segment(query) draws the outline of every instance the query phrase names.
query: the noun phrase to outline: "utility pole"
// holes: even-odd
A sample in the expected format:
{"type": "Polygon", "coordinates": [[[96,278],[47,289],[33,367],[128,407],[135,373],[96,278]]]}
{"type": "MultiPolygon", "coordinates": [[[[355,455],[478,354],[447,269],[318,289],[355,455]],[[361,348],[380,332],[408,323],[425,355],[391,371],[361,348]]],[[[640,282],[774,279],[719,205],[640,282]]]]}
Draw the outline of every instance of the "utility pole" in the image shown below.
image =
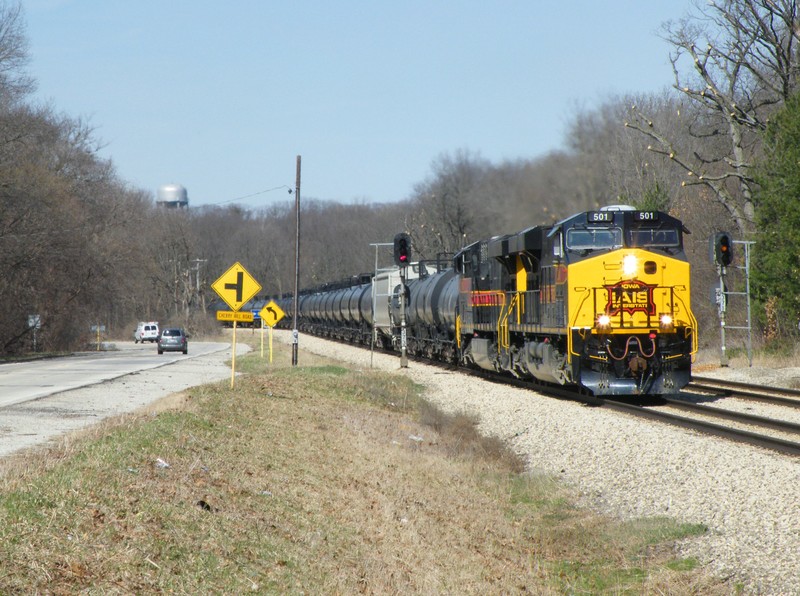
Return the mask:
{"type": "Polygon", "coordinates": [[[196,283],[196,291],[199,296],[200,290],[200,270],[201,264],[207,262],[207,259],[194,259],[193,262],[195,263],[196,283]]]}
{"type": "Polygon", "coordinates": [[[298,362],[298,349],[299,335],[297,327],[299,295],[298,297],[299,285],[299,270],[300,248],[300,193],[301,171],[301,157],[299,154],[296,159],[295,211],[296,234],[295,243],[295,268],[294,291],[293,318],[292,355],[292,366],[297,366],[298,362]]]}
{"type": "MultiPolygon", "coordinates": [[[[196,277],[196,288],[197,304],[194,308],[205,310],[204,300],[201,300],[201,294],[200,271],[201,265],[207,262],[207,259],[195,259],[191,262],[195,263],[194,270],[196,277]],[[203,304],[199,303],[203,302],[203,304]]],[[[188,281],[191,283],[191,280],[188,281]]]]}

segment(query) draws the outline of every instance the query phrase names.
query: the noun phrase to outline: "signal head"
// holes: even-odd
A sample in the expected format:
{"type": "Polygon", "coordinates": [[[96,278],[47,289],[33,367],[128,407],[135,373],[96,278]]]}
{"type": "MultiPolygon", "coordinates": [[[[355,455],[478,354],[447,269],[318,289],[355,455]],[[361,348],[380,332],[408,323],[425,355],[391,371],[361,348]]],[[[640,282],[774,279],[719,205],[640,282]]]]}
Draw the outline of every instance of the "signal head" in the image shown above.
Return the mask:
{"type": "Polygon", "coordinates": [[[394,258],[395,264],[399,267],[404,267],[409,265],[411,260],[411,240],[407,233],[398,233],[394,239],[394,258]]]}
{"type": "Polygon", "coordinates": [[[714,241],[714,259],[717,264],[725,267],[731,264],[733,260],[733,241],[731,235],[727,232],[719,232],[715,234],[714,241]]]}

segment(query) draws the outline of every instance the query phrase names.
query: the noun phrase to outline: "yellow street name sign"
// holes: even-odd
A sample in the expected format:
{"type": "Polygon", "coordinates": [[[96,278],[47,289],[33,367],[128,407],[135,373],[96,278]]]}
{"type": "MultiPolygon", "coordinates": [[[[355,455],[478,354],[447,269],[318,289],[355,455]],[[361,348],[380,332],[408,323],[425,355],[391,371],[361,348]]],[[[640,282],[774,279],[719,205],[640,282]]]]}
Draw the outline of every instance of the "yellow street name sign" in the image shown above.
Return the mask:
{"type": "Polygon", "coordinates": [[[254,316],[251,311],[245,311],[241,312],[235,311],[217,311],[216,318],[220,321],[232,321],[249,322],[253,322],[254,316]]]}

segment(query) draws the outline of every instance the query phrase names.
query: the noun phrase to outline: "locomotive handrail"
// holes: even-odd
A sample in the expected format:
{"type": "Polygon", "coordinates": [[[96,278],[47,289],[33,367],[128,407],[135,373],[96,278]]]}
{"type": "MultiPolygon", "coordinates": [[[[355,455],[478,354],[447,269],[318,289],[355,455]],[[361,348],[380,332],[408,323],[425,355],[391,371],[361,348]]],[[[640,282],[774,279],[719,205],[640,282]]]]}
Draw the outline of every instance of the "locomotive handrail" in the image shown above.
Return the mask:
{"type": "Polygon", "coordinates": [[[507,292],[514,295],[502,306],[497,326],[498,336],[498,350],[503,349],[508,349],[510,346],[508,323],[508,319],[515,305],[519,304],[519,299],[521,292],[507,292]]]}
{"type": "MultiPolygon", "coordinates": [[[[574,345],[572,333],[568,333],[566,337],[567,344],[566,348],[568,355],[573,356],[580,357],[580,353],[575,351],[573,345],[574,345]]],[[[583,306],[592,294],[594,289],[595,288],[587,288],[578,308],[575,311],[575,317],[580,316],[583,306]]],[[[575,324],[578,322],[574,319],[568,323],[570,323],[570,328],[574,329],[579,327],[575,324]]],[[[597,316],[595,307],[594,319],[596,320],[597,316]]]]}
{"type": "Polygon", "coordinates": [[[698,327],[697,321],[692,311],[686,304],[682,297],[678,296],[678,299],[690,319],[690,326],[685,329],[684,333],[686,334],[691,333],[692,337],[692,342],[691,355],[695,355],[698,351],[699,345],[698,335],[696,331],[698,327]]]}

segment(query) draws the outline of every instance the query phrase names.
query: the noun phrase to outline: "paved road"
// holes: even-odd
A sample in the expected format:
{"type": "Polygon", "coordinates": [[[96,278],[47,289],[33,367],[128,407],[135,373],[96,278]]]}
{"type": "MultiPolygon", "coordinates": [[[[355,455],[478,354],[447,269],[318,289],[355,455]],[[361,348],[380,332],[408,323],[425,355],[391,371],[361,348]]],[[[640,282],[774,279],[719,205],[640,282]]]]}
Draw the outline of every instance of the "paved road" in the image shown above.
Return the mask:
{"type": "Polygon", "coordinates": [[[60,392],[98,383],[126,375],[173,364],[229,349],[230,345],[223,343],[191,342],[189,356],[178,352],[167,352],[158,356],[155,344],[135,344],[131,342],[114,344],[114,350],[81,353],[66,357],[0,365],[0,407],[15,404],[60,392]]]}
{"type": "MultiPolygon", "coordinates": [[[[113,350],[83,353],[68,357],[0,365],[0,456],[42,443],[64,433],[96,423],[104,418],[137,410],[166,396],[194,386],[230,378],[230,343],[190,342],[188,356],[178,352],[158,355],[154,344],[135,344],[131,341],[115,344],[113,350]]],[[[237,344],[237,352],[248,350],[247,346],[237,344]]]]}

